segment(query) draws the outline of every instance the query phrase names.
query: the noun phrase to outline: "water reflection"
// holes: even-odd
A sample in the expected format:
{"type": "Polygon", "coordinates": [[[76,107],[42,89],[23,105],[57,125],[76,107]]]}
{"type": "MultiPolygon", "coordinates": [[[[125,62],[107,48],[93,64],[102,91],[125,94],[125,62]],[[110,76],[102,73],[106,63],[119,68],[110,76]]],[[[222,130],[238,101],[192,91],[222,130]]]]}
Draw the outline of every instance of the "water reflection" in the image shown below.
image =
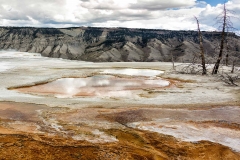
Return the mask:
{"type": "Polygon", "coordinates": [[[145,69],[106,69],[108,70],[104,70],[104,71],[100,73],[107,74],[120,74],[134,76],[142,76],[153,77],[157,77],[155,76],[165,73],[162,71],[157,70],[145,69]]]}
{"type": "Polygon", "coordinates": [[[119,78],[114,76],[106,75],[96,75],[96,76],[84,78],[63,78],[46,84],[28,87],[26,88],[19,88],[18,90],[23,92],[27,92],[53,95],[60,98],[64,98],[76,96],[87,96],[108,97],[126,97],[133,96],[133,92],[137,90],[153,88],[159,88],[167,86],[170,84],[169,82],[160,78],[148,79],[143,77],[133,78],[119,78]]]}

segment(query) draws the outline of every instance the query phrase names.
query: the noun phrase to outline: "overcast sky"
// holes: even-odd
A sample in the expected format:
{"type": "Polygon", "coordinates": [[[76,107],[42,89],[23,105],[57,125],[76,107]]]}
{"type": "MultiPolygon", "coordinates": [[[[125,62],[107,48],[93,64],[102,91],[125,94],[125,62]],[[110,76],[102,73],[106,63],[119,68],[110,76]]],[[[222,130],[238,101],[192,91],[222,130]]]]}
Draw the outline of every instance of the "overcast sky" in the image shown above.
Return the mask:
{"type": "MultiPolygon", "coordinates": [[[[195,0],[0,0],[0,26],[22,26],[45,27],[63,27],[80,26],[103,27],[117,27],[140,28],[162,29],[179,30],[196,30],[196,24],[193,17],[194,16],[198,17],[201,24],[201,30],[216,30],[218,27],[215,18],[222,12],[224,0],[201,0],[203,1],[195,0]]],[[[235,11],[234,16],[240,18],[240,0],[231,0],[226,3],[229,10],[235,11]]],[[[233,19],[234,27],[240,29],[239,19],[233,19]]]]}

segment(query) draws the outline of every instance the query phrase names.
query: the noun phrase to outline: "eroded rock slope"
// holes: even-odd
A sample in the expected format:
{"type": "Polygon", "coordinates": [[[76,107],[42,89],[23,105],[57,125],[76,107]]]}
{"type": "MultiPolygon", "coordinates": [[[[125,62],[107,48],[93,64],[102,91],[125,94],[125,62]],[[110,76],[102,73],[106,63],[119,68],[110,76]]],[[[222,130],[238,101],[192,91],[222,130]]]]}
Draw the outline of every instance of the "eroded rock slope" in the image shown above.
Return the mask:
{"type": "MultiPolygon", "coordinates": [[[[5,50],[14,50],[28,52],[40,53],[44,56],[50,57],[89,61],[166,61],[171,61],[173,55],[175,61],[182,62],[191,62],[199,59],[198,33],[195,31],[178,31],[160,30],[138,29],[116,28],[93,28],[89,27],[67,28],[58,29],[54,28],[42,28],[20,27],[0,27],[0,49],[5,50]]],[[[218,54],[221,35],[219,32],[203,32],[204,46],[207,57],[207,62],[215,62],[215,58],[218,54]]],[[[230,61],[228,62],[230,63],[234,60],[239,63],[240,38],[234,34],[229,34],[226,42],[228,47],[224,56],[228,53],[230,61]]]]}

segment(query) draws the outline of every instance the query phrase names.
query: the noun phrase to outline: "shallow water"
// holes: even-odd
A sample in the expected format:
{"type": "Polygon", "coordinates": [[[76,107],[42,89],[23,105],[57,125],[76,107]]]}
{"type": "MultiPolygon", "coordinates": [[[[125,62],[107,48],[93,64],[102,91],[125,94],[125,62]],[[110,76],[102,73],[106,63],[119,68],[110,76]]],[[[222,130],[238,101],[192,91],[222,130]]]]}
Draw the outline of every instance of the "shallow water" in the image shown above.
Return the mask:
{"type": "Polygon", "coordinates": [[[157,77],[155,76],[165,73],[162,71],[157,70],[145,69],[106,69],[108,70],[104,70],[104,71],[100,73],[107,74],[119,74],[133,76],[140,76],[153,77],[157,77]]]}
{"type": "Polygon", "coordinates": [[[177,109],[162,109],[160,114],[159,110],[148,111],[148,114],[151,114],[151,118],[154,118],[150,121],[129,123],[128,126],[131,127],[143,130],[146,130],[173,136],[179,139],[184,141],[195,142],[203,140],[219,143],[226,146],[230,147],[236,151],[240,152],[240,132],[239,128],[240,122],[240,108],[236,106],[237,107],[226,107],[214,108],[206,110],[199,110],[177,109]]]}
{"type": "Polygon", "coordinates": [[[169,86],[170,82],[167,81],[160,78],[149,79],[141,77],[135,78],[119,78],[114,76],[106,75],[96,75],[96,76],[84,78],[63,78],[46,84],[28,87],[26,88],[19,88],[18,90],[23,92],[38,93],[42,94],[53,95],[59,98],[62,98],[78,96],[87,96],[108,97],[131,97],[134,95],[134,91],[139,90],[153,88],[160,88],[164,87],[169,86]]]}

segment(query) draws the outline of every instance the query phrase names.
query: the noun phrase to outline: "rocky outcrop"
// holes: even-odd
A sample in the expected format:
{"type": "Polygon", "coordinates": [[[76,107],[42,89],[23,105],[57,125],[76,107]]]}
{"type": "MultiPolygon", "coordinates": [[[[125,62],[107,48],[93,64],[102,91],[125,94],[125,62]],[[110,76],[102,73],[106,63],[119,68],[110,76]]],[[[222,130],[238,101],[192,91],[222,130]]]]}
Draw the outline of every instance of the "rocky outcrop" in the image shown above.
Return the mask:
{"type": "MultiPolygon", "coordinates": [[[[20,27],[0,27],[0,49],[5,50],[13,49],[19,51],[40,53],[44,56],[50,57],[90,61],[95,61],[99,62],[104,61],[140,61],[144,62],[151,61],[171,61],[173,55],[175,61],[184,62],[191,62],[199,60],[199,56],[198,33],[195,31],[180,31],[160,30],[138,29],[116,28],[93,28],[89,27],[67,28],[42,28],[20,27]]],[[[203,32],[204,46],[208,63],[209,62],[215,62],[215,60],[219,50],[220,34],[219,32],[203,32]]],[[[234,34],[228,34],[228,41],[227,39],[228,49],[224,52],[229,54],[230,59],[239,61],[240,38],[234,34]]]]}

